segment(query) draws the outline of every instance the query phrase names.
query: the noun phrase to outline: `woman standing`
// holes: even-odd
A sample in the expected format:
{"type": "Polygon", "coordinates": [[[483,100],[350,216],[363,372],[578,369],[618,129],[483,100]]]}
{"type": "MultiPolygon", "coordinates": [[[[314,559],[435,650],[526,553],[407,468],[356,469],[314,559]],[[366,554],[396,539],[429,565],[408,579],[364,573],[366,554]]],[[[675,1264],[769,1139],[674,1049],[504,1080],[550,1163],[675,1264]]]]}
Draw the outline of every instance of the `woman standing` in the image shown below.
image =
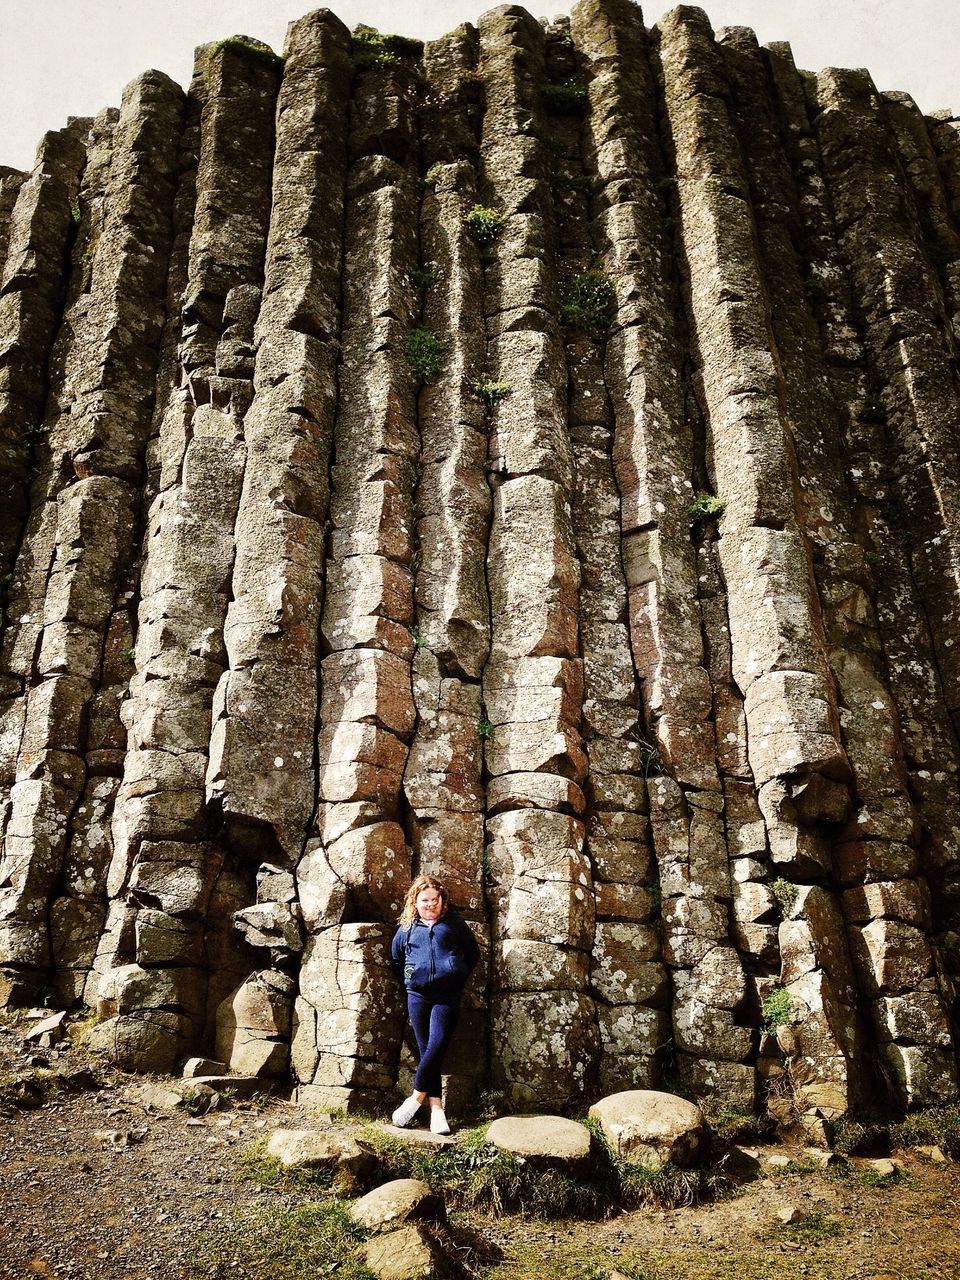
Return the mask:
{"type": "Polygon", "coordinates": [[[424,874],[416,878],[409,889],[391,950],[393,967],[406,986],[408,1010],[419,1056],[412,1094],[392,1114],[393,1123],[401,1128],[409,1125],[425,1101],[430,1100],[430,1131],[442,1135],[450,1132],[442,1106],[441,1066],[458,1021],[462,992],[479,958],[479,948],[469,927],[456,910],[449,907],[447,891],[437,878],[424,874]]]}

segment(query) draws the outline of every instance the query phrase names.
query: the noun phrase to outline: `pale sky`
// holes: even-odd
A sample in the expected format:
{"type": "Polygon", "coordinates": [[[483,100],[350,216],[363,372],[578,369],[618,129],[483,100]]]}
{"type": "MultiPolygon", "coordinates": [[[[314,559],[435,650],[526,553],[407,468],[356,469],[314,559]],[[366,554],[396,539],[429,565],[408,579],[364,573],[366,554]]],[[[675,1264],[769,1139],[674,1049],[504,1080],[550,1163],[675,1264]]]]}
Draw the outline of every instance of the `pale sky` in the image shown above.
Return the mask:
{"type": "MultiPolygon", "coordinates": [[[[62,126],[69,115],[92,115],[105,106],[118,106],[123,85],[147,68],[159,68],[184,85],[189,81],[195,45],[239,33],[257,37],[281,52],[287,23],[318,5],[310,0],[0,0],[0,164],[30,168],[37,143],[45,130],[62,126]]],[[[956,0],[703,0],[715,29],[725,25],[751,25],[761,41],[790,40],[799,66],[812,71],[827,66],[868,66],[879,88],[908,90],[925,112],[948,106],[960,112],[960,3],[956,0]]],[[[434,38],[492,7],[484,0],[332,0],[327,5],[351,28],[359,22],[413,37],[434,38]]],[[[569,12],[570,4],[533,0],[527,7],[537,16],[569,12]]],[[[649,26],[673,5],[655,0],[641,6],[649,26]]]]}

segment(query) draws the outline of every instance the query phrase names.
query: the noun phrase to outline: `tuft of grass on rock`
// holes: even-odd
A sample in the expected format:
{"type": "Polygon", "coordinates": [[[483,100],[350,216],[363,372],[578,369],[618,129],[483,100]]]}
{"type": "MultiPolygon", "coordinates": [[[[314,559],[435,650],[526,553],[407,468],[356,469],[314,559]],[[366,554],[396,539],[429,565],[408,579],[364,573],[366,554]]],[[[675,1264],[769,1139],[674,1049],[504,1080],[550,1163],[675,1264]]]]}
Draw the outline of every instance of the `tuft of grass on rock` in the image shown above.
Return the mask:
{"type": "Polygon", "coordinates": [[[616,307],[616,301],[613,283],[606,274],[596,271],[590,271],[574,277],[567,282],[560,308],[561,323],[569,330],[586,332],[590,336],[598,340],[603,337],[613,317],[616,307]]]}
{"type": "Polygon", "coordinates": [[[233,36],[216,41],[211,45],[207,60],[207,65],[218,55],[223,52],[234,52],[257,59],[272,67],[279,67],[283,65],[284,59],[266,44],[257,40],[241,36],[233,36]]]}
{"type": "Polygon", "coordinates": [[[419,326],[410,330],[406,337],[405,350],[407,361],[423,382],[428,384],[434,382],[442,371],[446,353],[446,344],[432,331],[419,326]]]}
{"type": "Polygon", "coordinates": [[[698,526],[709,520],[717,519],[723,514],[726,505],[725,500],[716,495],[703,492],[696,495],[694,499],[690,504],[688,510],[692,526],[698,526]]]}
{"type": "Polygon", "coordinates": [[[189,1248],[188,1274],[192,1280],[229,1278],[238,1280],[316,1280],[320,1276],[334,1275],[340,1280],[374,1280],[373,1275],[359,1260],[357,1249],[365,1235],[349,1216],[347,1207],[339,1201],[328,1200],[291,1206],[272,1204],[268,1207],[239,1206],[213,1230],[199,1234],[189,1248]]]}
{"type": "Polygon", "coordinates": [[[481,377],[471,380],[469,386],[472,395],[479,400],[489,409],[511,394],[512,388],[508,383],[498,382],[482,374],[481,377]]]}
{"type": "Polygon", "coordinates": [[[383,33],[365,24],[359,24],[352,33],[352,55],[355,68],[361,70],[374,66],[386,66],[399,64],[406,60],[419,58],[424,50],[422,41],[393,34],[383,33]]]}
{"type": "Polygon", "coordinates": [[[482,261],[489,261],[493,243],[500,235],[507,219],[501,211],[488,206],[474,205],[464,217],[464,228],[477,244],[482,261]]]}
{"type": "Polygon", "coordinates": [[[586,113],[588,105],[588,97],[585,85],[575,78],[570,78],[562,82],[544,85],[542,91],[544,106],[547,111],[556,114],[581,116],[586,113]]]}
{"type": "Polygon", "coordinates": [[[769,1034],[774,1034],[778,1028],[786,1024],[790,1019],[793,1009],[792,1002],[789,992],[781,986],[776,986],[763,1001],[761,1007],[761,1012],[764,1019],[763,1030],[769,1034]]]}
{"type": "Polygon", "coordinates": [[[782,918],[787,918],[792,911],[796,901],[798,890],[796,885],[782,877],[778,877],[771,882],[770,887],[774,897],[780,909],[782,918]]]}
{"type": "Polygon", "coordinates": [[[331,1168],[285,1167],[278,1159],[267,1154],[267,1138],[261,1138],[245,1147],[237,1157],[236,1174],[238,1180],[252,1182],[264,1188],[280,1187],[284,1189],[315,1192],[326,1191],[333,1185],[335,1171],[331,1168]]]}

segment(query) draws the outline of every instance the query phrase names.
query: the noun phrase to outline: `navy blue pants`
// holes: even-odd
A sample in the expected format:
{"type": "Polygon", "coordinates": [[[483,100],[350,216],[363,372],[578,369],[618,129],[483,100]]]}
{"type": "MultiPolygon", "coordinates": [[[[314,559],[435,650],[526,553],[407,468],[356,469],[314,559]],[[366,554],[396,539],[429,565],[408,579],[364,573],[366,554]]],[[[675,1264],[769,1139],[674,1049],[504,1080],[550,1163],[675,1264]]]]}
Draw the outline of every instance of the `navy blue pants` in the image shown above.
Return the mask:
{"type": "Polygon", "coordinates": [[[441,1097],[442,1086],[441,1077],[443,1060],[450,1043],[459,1018],[460,994],[432,996],[407,991],[408,1011],[418,1050],[419,1060],[413,1086],[415,1091],[425,1092],[430,1097],[441,1097]]]}

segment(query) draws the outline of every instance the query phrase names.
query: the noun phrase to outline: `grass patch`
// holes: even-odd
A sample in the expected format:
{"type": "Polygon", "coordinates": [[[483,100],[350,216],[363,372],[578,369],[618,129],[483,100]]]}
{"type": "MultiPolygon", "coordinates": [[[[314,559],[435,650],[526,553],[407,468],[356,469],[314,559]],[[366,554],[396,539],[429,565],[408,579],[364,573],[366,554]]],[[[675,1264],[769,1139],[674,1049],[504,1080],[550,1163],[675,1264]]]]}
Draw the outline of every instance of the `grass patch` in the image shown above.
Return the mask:
{"type": "Polygon", "coordinates": [[[821,1212],[813,1212],[795,1223],[776,1223],[771,1233],[776,1238],[786,1239],[805,1245],[819,1245],[842,1234],[842,1225],[835,1220],[827,1218],[821,1212]]]}
{"type": "Polygon", "coordinates": [[[437,263],[431,262],[419,266],[410,273],[411,282],[417,290],[424,291],[438,282],[442,276],[437,263]]]}
{"type": "Polygon", "coordinates": [[[560,308],[560,318],[563,325],[569,330],[586,332],[590,336],[598,340],[603,337],[614,315],[616,302],[613,284],[609,277],[602,272],[590,271],[574,277],[567,282],[560,308]]]}
{"type": "Polygon", "coordinates": [[[216,56],[224,52],[235,52],[247,57],[252,57],[274,68],[282,67],[284,59],[264,43],[240,36],[233,36],[216,41],[210,48],[207,61],[208,66],[216,56]]]}
{"type": "Polygon", "coordinates": [[[689,506],[688,513],[693,527],[699,526],[709,520],[717,519],[723,514],[726,505],[725,500],[713,494],[703,492],[697,494],[689,506]]]}
{"type": "Polygon", "coordinates": [[[56,1072],[42,1068],[37,1068],[26,1071],[0,1073],[0,1115],[10,1115],[17,1111],[39,1108],[56,1089],[56,1072]]]}
{"type": "Polygon", "coordinates": [[[494,242],[500,235],[507,219],[501,211],[488,206],[474,205],[464,217],[464,227],[478,246],[483,260],[487,260],[494,242]]]}
{"type": "Polygon", "coordinates": [[[586,113],[588,102],[587,90],[584,84],[575,78],[570,78],[562,82],[544,85],[542,91],[544,105],[547,111],[556,114],[580,116],[586,113]]]}
{"type": "Polygon", "coordinates": [[[498,382],[484,375],[469,382],[469,387],[472,395],[479,400],[489,409],[511,394],[512,388],[508,383],[498,382]]]}
{"type": "Polygon", "coordinates": [[[405,352],[408,362],[423,382],[428,384],[434,382],[442,370],[446,354],[446,344],[433,332],[423,327],[415,327],[406,335],[405,352]]]}
{"type": "Polygon", "coordinates": [[[285,1189],[316,1192],[329,1190],[334,1180],[334,1168],[290,1168],[283,1166],[277,1158],[267,1154],[267,1138],[261,1138],[244,1148],[238,1157],[236,1175],[238,1180],[252,1182],[264,1188],[281,1187],[285,1189]]]}
{"type": "Polygon", "coordinates": [[[861,1118],[843,1117],[831,1127],[831,1144],[833,1149],[841,1155],[860,1155],[883,1154],[893,1149],[901,1149],[913,1146],[937,1146],[947,1155],[954,1159],[960,1159],[960,1103],[925,1109],[911,1114],[900,1121],[889,1121],[868,1116],[861,1118]]]}
{"type": "Polygon", "coordinates": [[[736,1143],[749,1143],[765,1141],[772,1135],[775,1126],[768,1117],[740,1111],[722,1104],[714,1109],[708,1107],[704,1108],[708,1121],[721,1142],[736,1143]]]}
{"type": "Polygon", "coordinates": [[[198,1278],[245,1280],[316,1280],[320,1276],[335,1274],[339,1280],[372,1280],[372,1274],[357,1258],[357,1248],[364,1235],[349,1217],[346,1206],[335,1200],[288,1207],[273,1205],[268,1208],[236,1208],[231,1218],[197,1237],[189,1251],[188,1276],[198,1278]]]}
{"type": "Polygon", "coordinates": [[[352,55],[355,68],[360,70],[375,66],[385,66],[401,64],[404,60],[417,59],[422,55],[423,45],[422,41],[393,34],[382,33],[367,25],[359,24],[352,33],[352,55]]]}
{"type": "Polygon", "coordinates": [[[783,918],[789,917],[795,904],[798,892],[797,886],[782,877],[778,877],[771,882],[770,888],[779,907],[783,918]]]}
{"type": "Polygon", "coordinates": [[[887,422],[886,412],[880,395],[875,392],[869,392],[864,398],[856,413],[856,419],[864,424],[883,425],[887,422]]]}
{"type": "Polygon", "coordinates": [[[764,1019],[763,1030],[768,1034],[774,1034],[779,1027],[785,1025],[790,1019],[793,1007],[790,995],[783,987],[776,986],[762,1002],[761,1011],[764,1019]]]}

